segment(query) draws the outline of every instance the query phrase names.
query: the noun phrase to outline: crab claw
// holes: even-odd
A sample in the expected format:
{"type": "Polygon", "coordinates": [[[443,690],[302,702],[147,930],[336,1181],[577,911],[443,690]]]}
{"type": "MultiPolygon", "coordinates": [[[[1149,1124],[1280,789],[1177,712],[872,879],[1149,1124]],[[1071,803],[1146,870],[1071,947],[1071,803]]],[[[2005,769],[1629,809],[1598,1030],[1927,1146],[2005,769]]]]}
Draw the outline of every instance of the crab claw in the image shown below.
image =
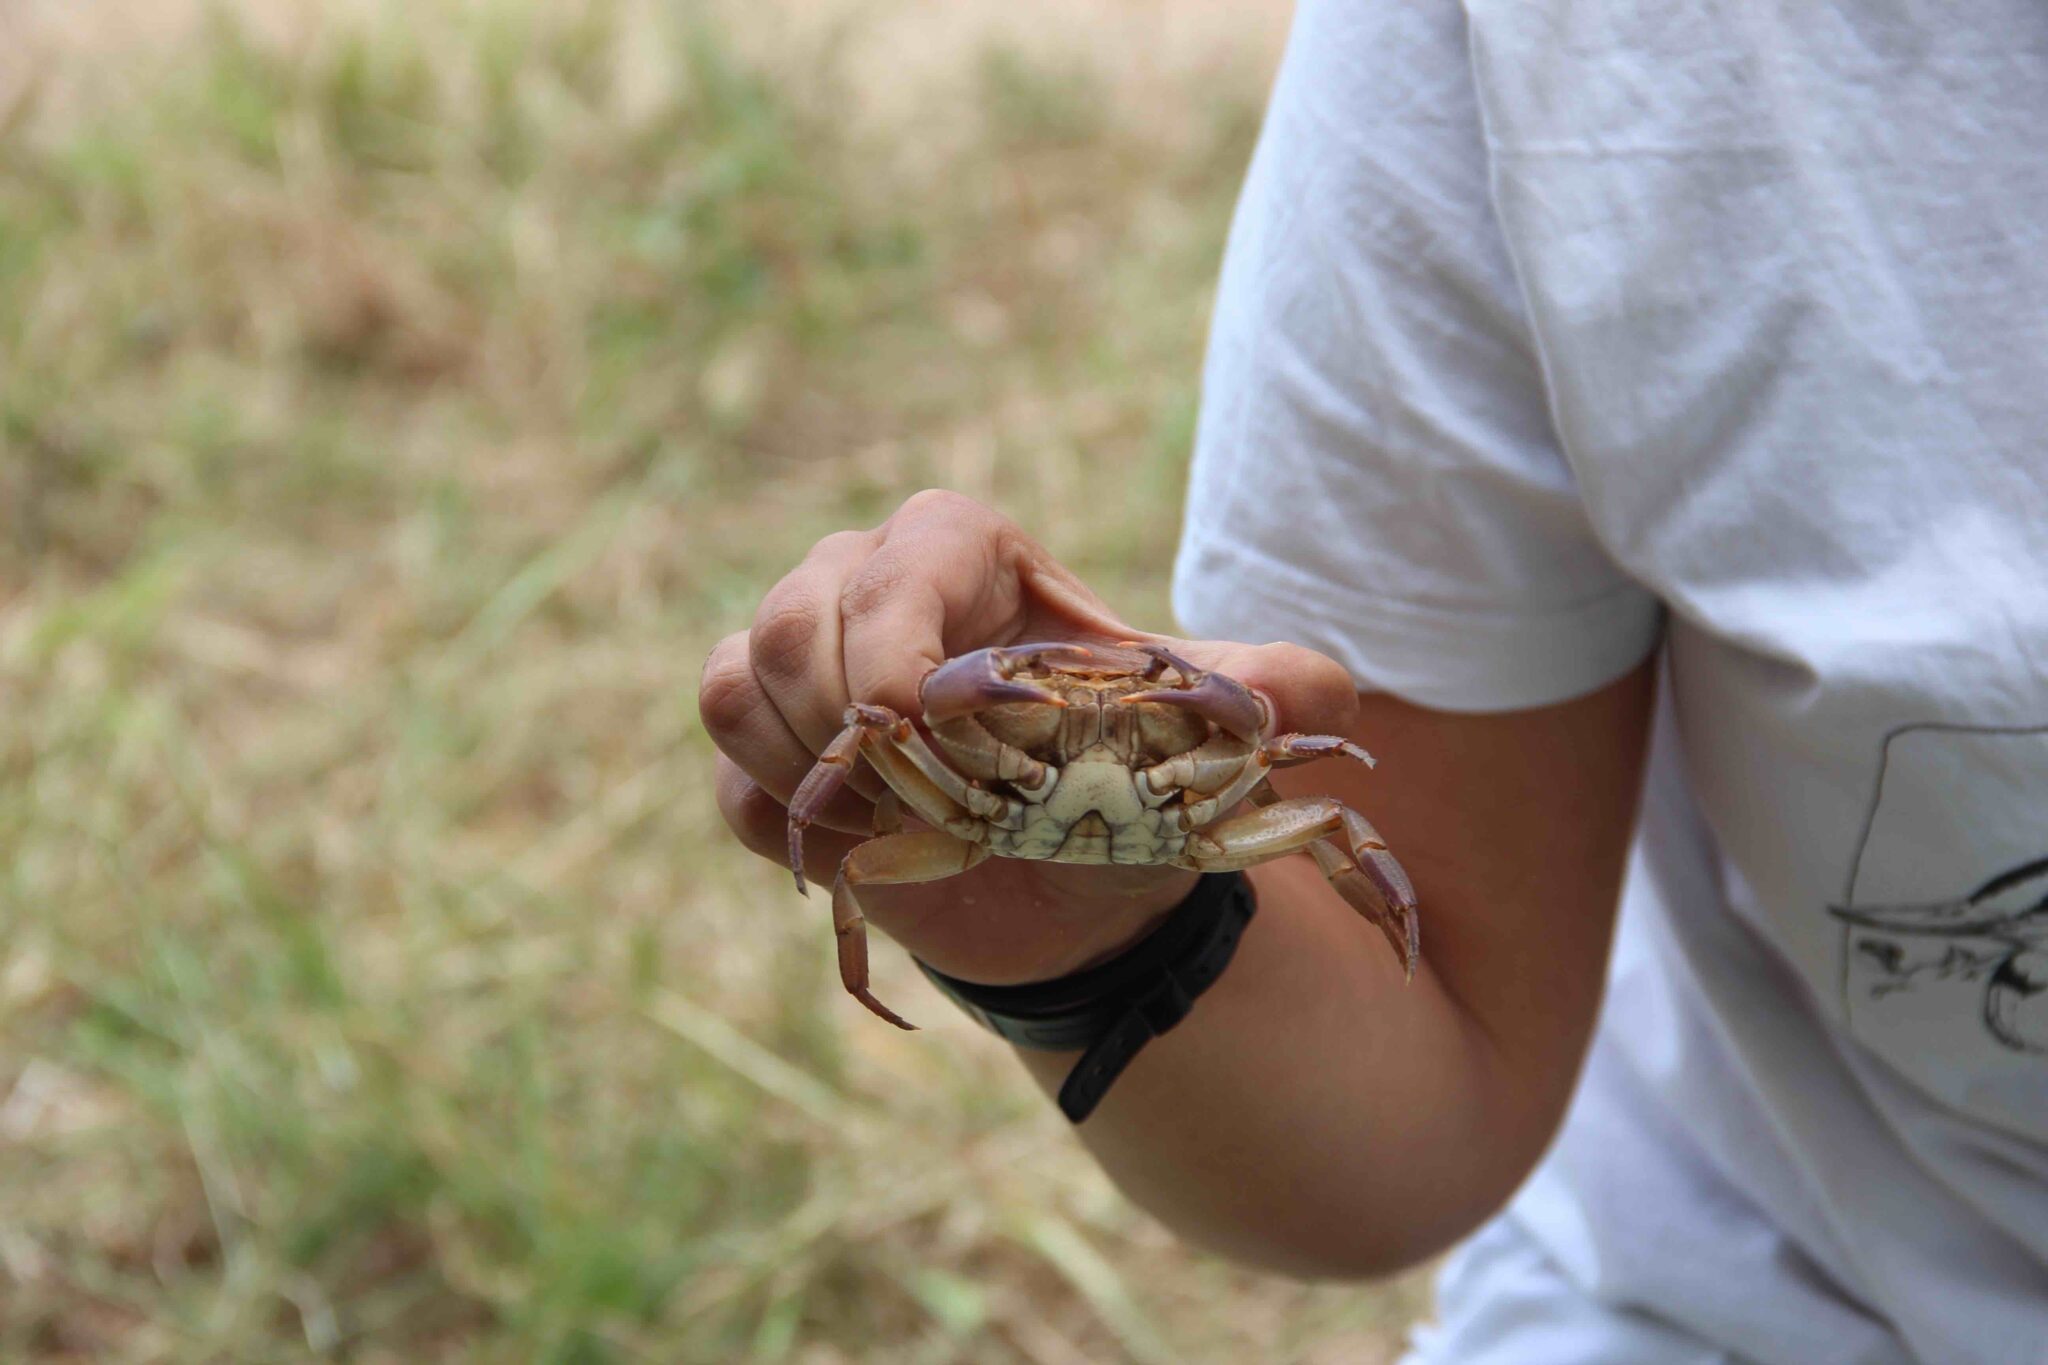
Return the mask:
{"type": "Polygon", "coordinates": [[[1144,655],[1154,661],[1144,674],[1149,679],[1156,679],[1168,667],[1175,669],[1186,683],[1192,684],[1201,681],[1206,671],[1176,654],[1165,646],[1151,642],[1127,640],[1118,642],[1118,647],[1144,655]]]}
{"type": "Polygon", "coordinates": [[[1146,646],[1144,651],[1171,664],[1186,680],[1185,685],[1129,694],[1117,699],[1122,704],[1154,703],[1180,707],[1193,711],[1234,737],[1256,743],[1271,724],[1270,708],[1257,694],[1240,683],[1221,674],[1199,670],[1156,646],[1146,646]]]}
{"type": "Polygon", "coordinates": [[[926,724],[937,724],[996,704],[1034,702],[1059,707],[1067,705],[1061,696],[1040,684],[1014,679],[1016,670],[1043,659],[1068,657],[1078,661],[1091,655],[1079,646],[1049,645],[1008,649],[995,647],[974,651],[947,661],[926,675],[920,686],[920,703],[926,724]]]}

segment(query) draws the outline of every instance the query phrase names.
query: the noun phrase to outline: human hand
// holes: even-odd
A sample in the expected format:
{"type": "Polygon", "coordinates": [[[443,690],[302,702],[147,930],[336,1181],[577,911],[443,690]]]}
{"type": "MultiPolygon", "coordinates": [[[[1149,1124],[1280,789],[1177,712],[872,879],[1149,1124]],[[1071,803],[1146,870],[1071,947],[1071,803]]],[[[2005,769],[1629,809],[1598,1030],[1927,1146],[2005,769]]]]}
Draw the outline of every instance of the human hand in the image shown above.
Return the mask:
{"type": "MultiPolygon", "coordinates": [[[[699,703],[704,722],[720,751],[717,776],[719,809],[743,843],[766,858],[787,861],[788,800],[842,727],[849,702],[877,704],[914,718],[921,678],[944,660],[986,646],[1038,641],[1157,640],[1262,692],[1287,730],[1346,733],[1357,708],[1353,683],[1334,661],[1301,647],[1177,641],[1136,631],[1011,521],[960,494],[928,492],[915,495],[877,529],[828,535],[763,600],[751,629],[721,640],[707,662],[699,703]]],[[[1057,977],[1112,955],[1148,931],[1186,892],[1196,874],[1168,867],[1096,866],[990,858],[957,877],[918,885],[862,886],[859,900],[868,918],[917,956],[949,975],[993,984],[1057,977]]],[[[881,782],[863,763],[815,818],[805,839],[805,876],[828,886],[843,856],[870,836],[881,782]]]]}

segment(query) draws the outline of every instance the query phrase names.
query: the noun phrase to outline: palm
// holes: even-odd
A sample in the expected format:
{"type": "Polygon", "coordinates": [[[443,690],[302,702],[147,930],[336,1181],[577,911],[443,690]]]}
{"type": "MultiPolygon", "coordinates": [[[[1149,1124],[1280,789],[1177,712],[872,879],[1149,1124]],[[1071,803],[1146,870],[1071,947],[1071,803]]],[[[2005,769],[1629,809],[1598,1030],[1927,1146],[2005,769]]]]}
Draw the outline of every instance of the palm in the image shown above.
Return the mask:
{"type": "Polygon", "coordinates": [[[861,897],[875,924],[919,957],[951,975],[990,983],[1039,979],[1068,973],[1112,952],[1138,935],[1183,895],[1194,874],[1167,867],[1103,867],[992,859],[946,881],[919,885],[880,886],[864,890],[861,897]]]}

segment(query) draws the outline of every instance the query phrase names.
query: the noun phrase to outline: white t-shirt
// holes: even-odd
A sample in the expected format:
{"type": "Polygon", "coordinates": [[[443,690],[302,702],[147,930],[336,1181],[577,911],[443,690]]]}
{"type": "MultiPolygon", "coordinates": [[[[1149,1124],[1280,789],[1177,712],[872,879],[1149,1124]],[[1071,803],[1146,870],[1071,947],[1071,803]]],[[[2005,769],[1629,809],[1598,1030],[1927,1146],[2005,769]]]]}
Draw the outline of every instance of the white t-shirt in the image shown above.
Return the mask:
{"type": "Polygon", "coordinates": [[[1303,5],[1231,238],[1212,339],[1175,609],[1194,635],[1297,640],[1334,654],[1365,684],[1452,711],[1532,707],[1596,689],[1666,642],[1665,694],[1603,1023],[1564,1134],[1510,1212],[1584,1291],[1763,1362],[2048,1361],[2048,7],[2032,0],[1937,6],[1307,0],[1303,5]]]}

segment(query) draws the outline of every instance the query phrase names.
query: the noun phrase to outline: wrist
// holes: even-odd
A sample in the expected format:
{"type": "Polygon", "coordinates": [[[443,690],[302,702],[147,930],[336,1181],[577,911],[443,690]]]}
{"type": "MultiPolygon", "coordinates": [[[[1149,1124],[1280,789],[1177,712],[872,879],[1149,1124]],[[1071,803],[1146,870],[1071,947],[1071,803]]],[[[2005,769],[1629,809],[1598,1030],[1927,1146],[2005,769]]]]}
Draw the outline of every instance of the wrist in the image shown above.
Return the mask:
{"type": "Polygon", "coordinates": [[[1257,906],[1249,881],[1239,872],[1205,874],[1159,925],[1122,952],[1087,968],[1044,982],[991,986],[962,981],[919,961],[928,979],[986,1029],[1022,1048],[1051,1052],[1082,1051],[1058,1092],[1059,1106],[1077,1124],[1092,1112],[1115,1079],[1147,1043],[1177,1026],[1227,967],[1257,906]]]}
{"type": "Polygon", "coordinates": [[[1175,868],[1094,866],[1009,862],[1001,871],[1022,874],[1005,879],[999,908],[972,905],[994,899],[976,886],[963,906],[940,910],[898,937],[915,958],[949,976],[977,985],[1004,986],[1027,984],[1060,978],[1115,958],[1156,930],[1195,887],[1200,874],[1175,868]]]}
{"type": "MultiPolygon", "coordinates": [[[[1041,981],[1071,976],[1117,958],[1156,932],[1186,899],[1199,882],[1202,874],[1178,869],[1159,869],[1164,875],[1135,880],[1127,887],[1091,888],[1108,894],[1078,904],[1087,906],[1093,917],[1055,959],[1042,964],[1043,970],[1019,981],[1041,981]]],[[[1085,867],[1074,871],[1100,874],[1104,869],[1085,867]]]]}

